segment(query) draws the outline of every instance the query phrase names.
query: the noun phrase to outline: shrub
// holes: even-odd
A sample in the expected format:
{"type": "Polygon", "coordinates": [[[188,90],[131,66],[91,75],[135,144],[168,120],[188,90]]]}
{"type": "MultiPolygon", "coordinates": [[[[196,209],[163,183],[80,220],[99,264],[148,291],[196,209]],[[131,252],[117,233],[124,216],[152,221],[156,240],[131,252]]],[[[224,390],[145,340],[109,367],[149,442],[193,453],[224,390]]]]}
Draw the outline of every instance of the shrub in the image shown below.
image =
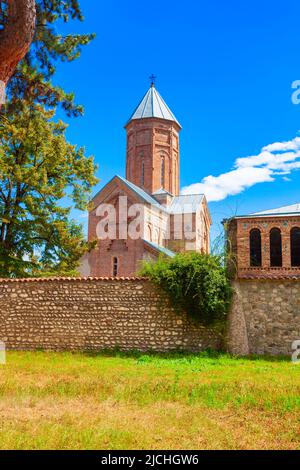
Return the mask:
{"type": "Polygon", "coordinates": [[[150,261],[143,264],[140,274],[153,280],[155,284],[161,287],[168,295],[174,308],[178,311],[183,310],[204,325],[214,325],[224,321],[228,312],[230,306],[232,295],[232,289],[229,281],[226,275],[226,271],[221,262],[220,257],[196,253],[186,253],[182,254],[178,254],[173,258],[160,257],[156,262],[150,261]]]}

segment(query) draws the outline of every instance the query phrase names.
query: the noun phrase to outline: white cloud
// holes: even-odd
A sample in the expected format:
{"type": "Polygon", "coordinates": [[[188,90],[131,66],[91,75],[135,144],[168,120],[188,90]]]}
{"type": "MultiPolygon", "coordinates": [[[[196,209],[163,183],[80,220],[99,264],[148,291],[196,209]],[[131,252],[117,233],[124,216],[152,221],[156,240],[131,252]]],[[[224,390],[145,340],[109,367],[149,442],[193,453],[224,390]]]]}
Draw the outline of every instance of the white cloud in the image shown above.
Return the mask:
{"type": "MultiPolygon", "coordinates": [[[[233,169],[228,172],[215,176],[210,175],[202,179],[201,182],[184,187],[181,192],[183,194],[191,194],[204,193],[209,201],[219,201],[224,199],[229,196],[238,194],[242,192],[246,189],[256,184],[266,182],[271,182],[275,180],[277,176],[289,175],[294,170],[300,169],[300,136],[289,141],[270,144],[262,148],[259,154],[246,157],[238,158],[234,161],[233,169]]],[[[286,182],[290,178],[284,177],[286,182]]]]}
{"type": "Polygon", "coordinates": [[[257,168],[254,167],[250,168],[240,168],[220,175],[216,177],[212,176],[205,177],[200,183],[193,184],[182,189],[182,194],[191,194],[204,193],[209,201],[219,201],[224,199],[230,195],[235,195],[240,193],[245,189],[254,185],[254,184],[273,181],[271,173],[273,173],[267,168],[257,168]]]}
{"type": "Polygon", "coordinates": [[[266,151],[272,152],[295,150],[299,150],[300,144],[300,137],[297,137],[289,141],[283,142],[277,142],[266,146],[261,150],[266,151]]]}

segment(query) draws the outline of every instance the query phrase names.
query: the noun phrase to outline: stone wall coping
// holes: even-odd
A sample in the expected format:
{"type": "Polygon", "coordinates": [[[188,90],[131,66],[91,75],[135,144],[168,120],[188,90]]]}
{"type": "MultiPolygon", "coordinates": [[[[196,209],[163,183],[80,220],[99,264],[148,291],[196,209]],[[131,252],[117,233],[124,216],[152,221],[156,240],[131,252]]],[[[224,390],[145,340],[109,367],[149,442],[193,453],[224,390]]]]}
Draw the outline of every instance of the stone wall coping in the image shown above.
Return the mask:
{"type": "Polygon", "coordinates": [[[149,279],[145,277],[50,277],[44,278],[0,278],[0,284],[9,283],[48,283],[60,281],[61,282],[80,282],[101,281],[114,281],[118,282],[127,281],[148,281],[149,279]]]}
{"type": "Polygon", "coordinates": [[[300,275],[291,275],[285,274],[279,275],[281,274],[276,275],[266,274],[261,274],[257,273],[256,275],[239,275],[236,280],[258,280],[256,281],[263,280],[300,280],[300,275]]]}

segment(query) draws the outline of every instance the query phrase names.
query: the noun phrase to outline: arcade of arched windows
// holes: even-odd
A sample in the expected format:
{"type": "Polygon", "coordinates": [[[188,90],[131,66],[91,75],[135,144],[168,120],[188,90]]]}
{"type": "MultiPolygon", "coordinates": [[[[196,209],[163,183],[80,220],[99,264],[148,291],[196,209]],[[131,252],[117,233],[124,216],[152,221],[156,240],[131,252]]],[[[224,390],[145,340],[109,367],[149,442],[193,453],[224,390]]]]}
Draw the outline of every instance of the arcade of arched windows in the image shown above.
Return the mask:
{"type": "Polygon", "coordinates": [[[254,270],[265,269],[269,269],[277,271],[289,269],[290,270],[300,269],[300,220],[296,225],[286,224],[282,227],[281,224],[268,224],[268,228],[260,224],[254,225],[248,231],[247,239],[243,238],[243,244],[240,243],[239,257],[240,259],[239,266],[246,270],[248,268],[254,270]]]}

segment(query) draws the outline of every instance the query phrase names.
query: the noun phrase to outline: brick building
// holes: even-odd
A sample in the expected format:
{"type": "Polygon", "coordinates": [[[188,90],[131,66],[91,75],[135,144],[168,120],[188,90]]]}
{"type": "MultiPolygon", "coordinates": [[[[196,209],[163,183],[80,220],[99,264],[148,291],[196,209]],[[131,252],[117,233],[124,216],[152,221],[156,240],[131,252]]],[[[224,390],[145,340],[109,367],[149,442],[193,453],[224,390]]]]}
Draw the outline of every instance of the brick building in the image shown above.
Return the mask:
{"type": "Polygon", "coordinates": [[[97,193],[92,202],[92,207],[89,213],[89,241],[97,240],[97,247],[84,257],[80,270],[82,275],[103,276],[131,276],[136,273],[143,259],[156,259],[160,253],[173,257],[175,253],[190,250],[208,253],[210,244],[210,230],[211,220],[205,195],[179,195],[180,179],[180,153],[179,136],[181,126],[152,83],[150,88],[137,107],[125,126],[127,137],[126,162],[126,178],[117,175],[97,193]]]}
{"type": "Polygon", "coordinates": [[[234,267],[237,278],[293,278],[300,277],[300,204],[288,206],[247,215],[237,216],[225,221],[224,222],[227,235],[229,249],[233,255],[231,265],[234,267]]]}

